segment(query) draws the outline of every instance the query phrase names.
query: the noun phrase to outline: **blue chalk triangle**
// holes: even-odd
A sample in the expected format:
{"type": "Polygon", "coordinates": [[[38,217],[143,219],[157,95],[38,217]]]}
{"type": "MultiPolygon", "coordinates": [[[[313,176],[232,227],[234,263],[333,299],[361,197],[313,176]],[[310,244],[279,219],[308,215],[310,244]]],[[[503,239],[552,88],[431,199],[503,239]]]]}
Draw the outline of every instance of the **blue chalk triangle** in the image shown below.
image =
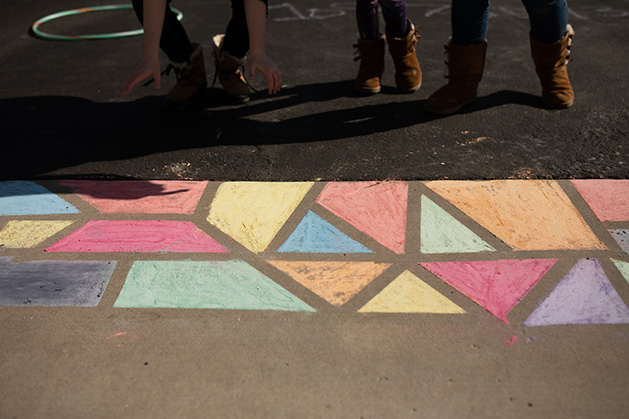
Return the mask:
{"type": "Polygon", "coordinates": [[[598,260],[594,259],[581,259],[559,283],[551,293],[527,319],[524,323],[525,326],[536,326],[578,324],[622,324],[629,323],[629,310],[606,276],[598,260]]]}
{"type": "Polygon", "coordinates": [[[361,244],[346,235],[334,226],[311,211],[309,211],[286,242],[277,251],[281,253],[293,252],[312,253],[374,253],[361,244]]]}

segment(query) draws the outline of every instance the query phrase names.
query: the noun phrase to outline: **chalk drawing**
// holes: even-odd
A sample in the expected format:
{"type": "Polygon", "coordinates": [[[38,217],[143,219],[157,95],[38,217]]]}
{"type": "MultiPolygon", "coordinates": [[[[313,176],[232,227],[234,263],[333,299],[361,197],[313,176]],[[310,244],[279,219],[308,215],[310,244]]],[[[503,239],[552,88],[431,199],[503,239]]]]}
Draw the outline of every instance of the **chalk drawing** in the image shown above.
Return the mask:
{"type": "Polygon", "coordinates": [[[78,209],[73,206],[46,188],[33,182],[25,181],[4,181],[0,183],[0,216],[38,215],[57,214],[70,214],[79,213],[78,209]]]}
{"type": "Polygon", "coordinates": [[[283,183],[263,182],[228,182],[221,184],[212,202],[207,220],[212,224],[250,250],[256,253],[263,252],[314,184],[310,182],[287,182],[283,183]]]}
{"type": "Polygon", "coordinates": [[[282,3],[275,5],[269,5],[269,11],[282,10],[288,11],[291,16],[285,17],[279,17],[273,18],[274,21],[279,22],[305,20],[324,20],[336,17],[344,16],[346,14],[345,10],[332,8],[327,9],[311,8],[306,9],[303,13],[296,7],[290,3],[282,3]]]}
{"type": "Polygon", "coordinates": [[[571,181],[592,210],[599,219],[604,222],[613,221],[629,221],[629,180],[623,179],[616,180],[612,179],[607,179],[601,180],[595,179],[587,180],[573,180],[571,181]]]}
{"type": "Polygon", "coordinates": [[[555,263],[557,259],[527,259],[525,260],[509,260],[458,262],[442,262],[420,263],[420,265],[432,272],[450,285],[464,294],[477,303],[503,322],[508,323],[506,316],[524,297],[530,290],[555,263]]]}
{"type": "Polygon", "coordinates": [[[629,284],[629,262],[627,262],[619,260],[612,259],[612,261],[621,274],[625,279],[629,284]]]}
{"type": "Polygon", "coordinates": [[[269,261],[272,265],[289,275],[293,279],[330,303],[337,306],[343,305],[388,268],[390,264],[367,262],[342,262],[324,261],[320,262],[302,261],[269,261]]]}
{"type": "MultiPolygon", "coordinates": [[[[315,20],[326,20],[355,14],[355,2],[332,2],[325,8],[313,8],[301,9],[288,1],[279,4],[269,5],[269,10],[282,16],[272,17],[272,21],[281,22],[315,20]]],[[[607,6],[583,6],[587,11],[579,11],[569,8],[568,13],[572,18],[580,20],[589,20],[588,15],[604,19],[625,18],[629,16],[629,11],[614,8],[607,6]]],[[[406,2],[406,9],[424,9],[423,18],[430,18],[437,16],[444,18],[449,17],[451,8],[450,4],[441,4],[433,2],[406,2]]],[[[490,9],[488,13],[489,20],[504,16],[512,16],[521,19],[529,19],[525,7],[496,6],[490,9]]],[[[409,11],[409,15],[414,14],[409,11]]]]}
{"type": "Polygon", "coordinates": [[[281,253],[290,252],[321,253],[373,253],[369,249],[346,235],[334,226],[311,211],[309,211],[286,242],[277,251],[281,253]]]}
{"type": "Polygon", "coordinates": [[[72,221],[18,220],[10,220],[0,232],[0,245],[9,248],[31,248],[36,246],[45,240],[72,224],[72,221]]]}
{"type": "Polygon", "coordinates": [[[372,237],[380,243],[396,253],[401,254],[405,252],[408,184],[404,182],[339,182],[326,185],[317,199],[317,203],[356,228],[372,237]]]}
{"type": "Polygon", "coordinates": [[[422,313],[445,314],[461,314],[466,312],[409,271],[405,271],[358,311],[361,312],[396,313],[422,313]]]}
{"type": "Polygon", "coordinates": [[[524,323],[525,326],[538,326],[580,324],[618,324],[629,323],[629,310],[609,281],[597,259],[581,259],[559,283],[550,294],[528,318],[524,323]]]}
{"type": "Polygon", "coordinates": [[[290,311],[302,311],[311,312],[315,310],[280,286],[247,263],[237,260],[223,261],[138,261],[133,264],[114,307],[119,307],[223,309],[290,311]]]}
{"type": "Polygon", "coordinates": [[[200,198],[207,186],[208,181],[107,181],[67,180],[59,183],[69,188],[77,195],[102,213],[135,213],[158,214],[193,214],[200,198]]]}
{"type": "Polygon", "coordinates": [[[594,234],[558,183],[544,180],[499,180],[471,182],[447,181],[426,182],[426,185],[445,198],[508,245],[517,250],[606,249],[605,245],[594,234]]]}
{"type": "Polygon", "coordinates": [[[38,306],[77,306],[92,307],[97,306],[114,270],[116,263],[109,261],[35,261],[19,263],[11,263],[12,258],[0,257],[0,305],[11,306],[33,305],[38,306]]]}
{"type": "Polygon", "coordinates": [[[629,254],[629,229],[618,229],[609,231],[612,236],[623,250],[624,252],[629,254]]]}
{"type": "Polygon", "coordinates": [[[191,222],[182,221],[160,220],[93,220],[45,250],[49,252],[127,252],[150,253],[176,253],[187,252],[210,253],[224,253],[229,252],[222,245],[202,231],[191,222]]]}
{"type": "Polygon", "coordinates": [[[422,195],[421,202],[421,253],[455,253],[488,252],[496,250],[479,237],[468,228],[424,195],[422,195]]]}

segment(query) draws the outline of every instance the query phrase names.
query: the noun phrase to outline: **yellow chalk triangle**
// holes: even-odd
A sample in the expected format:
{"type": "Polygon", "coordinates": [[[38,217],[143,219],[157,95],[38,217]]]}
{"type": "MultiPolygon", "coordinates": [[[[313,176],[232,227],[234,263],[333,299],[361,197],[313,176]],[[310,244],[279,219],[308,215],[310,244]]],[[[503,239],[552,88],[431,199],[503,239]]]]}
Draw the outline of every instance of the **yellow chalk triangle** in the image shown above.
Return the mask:
{"type": "Polygon", "coordinates": [[[207,220],[247,248],[256,253],[264,251],[313,185],[313,182],[225,182],[219,187],[210,208],[210,212],[207,220]]]}
{"type": "Polygon", "coordinates": [[[461,314],[466,312],[416,276],[406,270],[363,307],[358,312],[403,313],[427,313],[450,314],[461,314]]]}

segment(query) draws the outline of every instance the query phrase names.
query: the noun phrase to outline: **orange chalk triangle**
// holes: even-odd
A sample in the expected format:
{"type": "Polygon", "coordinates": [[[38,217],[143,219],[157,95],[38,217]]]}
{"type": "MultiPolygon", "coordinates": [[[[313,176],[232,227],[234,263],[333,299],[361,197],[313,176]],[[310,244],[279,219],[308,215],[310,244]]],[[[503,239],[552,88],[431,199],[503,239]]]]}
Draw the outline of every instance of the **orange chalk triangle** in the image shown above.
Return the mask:
{"type": "Polygon", "coordinates": [[[344,262],[322,261],[309,262],[305,261],[269,261],[272,265],[289,275],[296,281],[313,292],[332,304],[338,306],[343,305],[386,270],[391,264],[368,262],[344,262]]]}

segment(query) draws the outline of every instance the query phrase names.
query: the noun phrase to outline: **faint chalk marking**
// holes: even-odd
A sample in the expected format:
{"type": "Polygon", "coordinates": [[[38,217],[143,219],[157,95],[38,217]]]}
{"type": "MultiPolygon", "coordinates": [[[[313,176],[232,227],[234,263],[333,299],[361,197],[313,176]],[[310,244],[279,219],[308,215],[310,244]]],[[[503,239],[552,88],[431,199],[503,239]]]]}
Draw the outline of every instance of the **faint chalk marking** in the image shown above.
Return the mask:
{"type": "Polygon", "coordinates": [[[345,10],[338,8],[329,8],[324,9],[316,8],[310,8],[305,10],[305,13],[303,13],[293,5],[290,3],[281,3],[281,4],[269,6],[269,10],[287,9],[294,16],[273,18],[275,22],[302,20],[324,20],[336,17],[344,16],[346,14],[345,10]]]}

